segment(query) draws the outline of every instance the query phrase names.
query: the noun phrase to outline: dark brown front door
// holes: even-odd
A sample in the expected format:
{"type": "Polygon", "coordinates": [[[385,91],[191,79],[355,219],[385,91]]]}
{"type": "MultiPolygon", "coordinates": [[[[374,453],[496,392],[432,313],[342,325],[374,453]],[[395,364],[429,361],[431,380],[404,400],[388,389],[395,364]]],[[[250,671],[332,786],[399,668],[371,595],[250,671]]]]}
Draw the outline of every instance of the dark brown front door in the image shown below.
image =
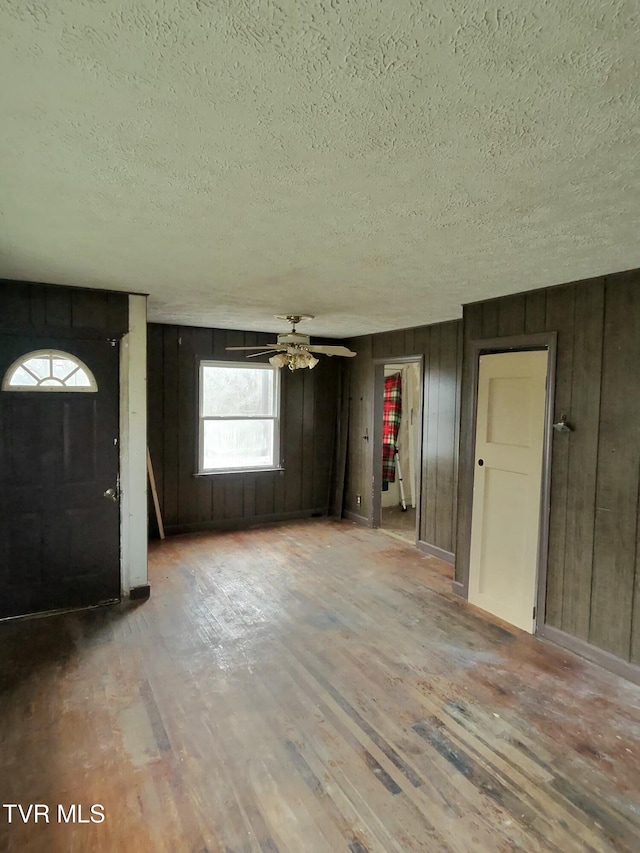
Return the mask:
{"type": "Polygon", "coordinates": [[[0,379],[17,359],[31,351],[48,349],[62,350],[83,361],[93,373],[98,387],[95,393],[0,390],[0,618],[74,607],[85,607],[120,599],[119,506],[117,501],[119,418],[119,347],[110,341],[84,341],[17,337],[0,335],[0,379]],[[115,501],[104,496],[106,489],[114,489],[115,501]]]}

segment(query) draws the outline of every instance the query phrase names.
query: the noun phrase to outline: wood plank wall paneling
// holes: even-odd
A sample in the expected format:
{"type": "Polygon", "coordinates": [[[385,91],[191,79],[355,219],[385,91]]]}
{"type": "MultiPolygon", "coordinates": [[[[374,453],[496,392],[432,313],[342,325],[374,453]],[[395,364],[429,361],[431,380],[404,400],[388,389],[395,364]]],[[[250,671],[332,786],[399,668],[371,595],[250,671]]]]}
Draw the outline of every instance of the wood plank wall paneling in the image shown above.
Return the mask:
{"type": "MultiPolygon", "coordinates": [[[[148,428],[149,436],[148,447],[154,471],[157,492],[161,507],[164,502],[164,467],[159,463],[163,456],[165,437],[163,433],[151,429],[150,424],[148,428]]],[[[149,382],[147,392],[147,403],[149,412],[162,412],[164,407],[164,393],[165,387],[164,383],[154,382],[149,382]]],[[[162,335],[154,335],[153,337],[149,336],[147,349],[148,363],[162,363],[163,357],[163,342],[162,335]]],[[[149,519],[150,529],[157,533],[156,513],[150,512],[149,519]]]]}
{"type": "Polygon", "coordinates": [[[371,479],[372,471],[373,395],[374,372],[373,353],[373,336],[364,336],[349,341],[348,346],[358,354],[348,363],[349,383],[349,407],[347,453],[344,493],[344,510],[364,518],[370,518],[372,510],[372,494],[371,479]],[[357,495],[361,495],[362,501],[361,505],[357,505],[357,495]]]}
{"type": "Polygon", "coordinates": [[[640,362],[640,270],[555,287],[465,306],[464,313],[465,354],[463,367],[457,553],[468,552],[468,531],[473,471],[467,464],[467,454],[472,442],[469,402],[471,398],[469,341],[479,338],[547,331],[558,331],[557,371],[554,421],[565,413],[575,432],[553,434],[549,553],[546,598],[546,623],[627,661],[640,664],[640,386],[637,369],[640,362]]]}
{"type": "MultiPolygon", "coordinates": [[[[454,479],[457,457],[456,400],[459,381],[457,372],[458,364],[457,352],[459,323],[447,323],[439,325],[440,335],[438,357],[438,381],[437,416],[434,423],[437,437],[436,442],[435,476],[436,490],[435,523],[435,538],[432,544],[451,552],[454,548],[455,534],[455,526],[452,512],[457,484],[454,479]],[[448,543],[448,547],[437,543],[448,543]]],[[[427,481],[432,480],[427,470],[427,481]]]]}
{"type": "Polygon", "coordinates": [[[458,496],[455,552],[457,556],[455,563],[455,580],[463,583],[462,564],[459,555],[464,554],[468,547],[471,522],[471,504],[469,497],[472,493],[474,469],[466,464],[475,440],[472,428],[472,420],[471,403],[473,395],[472,380],[472,362],[469,342],[483,337],[483,304],[475,304],[463,308],[463,358],[461,382],[460,422],[458,472],[458,496]]]}
{"type": "Polygon", "coordinates": [[[425,374],[423,380],[424,396],[423,423],[422,482],[422,496],[421,531],[420,538],[431,544],[437,545],[436,536],[436,510],[438,490],[437,473],[437,433],[439,374],[439,358],[440,326],[427,328],[425,355],[425,374]]]}
{"type": "Polygon", "coordinates": [[[374,359],[389,359],[415,355],[424,357],[423,393],[422,482],[422,509],[420,531],[420,540],[449,552],[454,550],[456,531],[457,478],[460,393],[460,382],[462,367],[462,321],[454,321],[430,326],[389,332],[353,339],[349,344],[359,354],[350,365],[350,403],[345,494],[345,510],[370,520],[372,509],[372,492],[374,359]],[[362,495],[362,505],[358,506],[355,499],[358,494],[362,495]],[[369,442],[362,439],[368,432],[369,442]]]}
{"type": "Polygon", "coordinates": [[[590,610],[581,605],[582,589],[591,589],[594,539],[594,527],[591,521],[590,508],[595,505],[598,456],[604,304],[604,282],[600,281],[576,294],[575,309],[573,317],[573,359],[571,371],[572,381],[570,412],[572,420],[580,424],[580,429],[572,433],[568,443],[567,500],[564,514],[566,518],[563,581],[561,612],[556,617],[567,633],[589,641],[590,610]],[[575,510],[567,512],[571,501],[575,510]]]}
{"type": "Polygon", "coordinates": [[[351,367],[346,359],[340,362],[338,393],[338,415],[336,432],[334,438],[333,468],[332,475],[332,488],[330,498],[330,514],[341,517],[344,509],[344,499],[346,479],[347,456],[349,432],[350,398],[350,381],[351,367]]]}
{"type": "MultiPolygon", "coordinates": [[[[227,353],[225,346],[251,346],[273,341],[273,335],[228,330],[149,324],[148,355],[149,445],[157,481],[165,528],[169,533],[218,527],[231,527],[305,514],[327,513],[331,485],[337,405],[339,364],[337,359],[322,358],[315,370],[281,371],[281,444],[284,463],[284,471],[223,474],[196,478],[197,442],[197,361],[199,357],[223,360],[242,360],[242,354],[227,353]]],[[[150,511],[151,531],[157,530],[151,506],[150,511]]]]}
{"type": "MultiPolygon", "coordinates": [[[[549,561],[555,568],[547,576],[546,615],[547,624],[560,626],[564,583],[564,564],[566,537],[567,498],[569,489],[568,474],[570,442],[560,440],[567,435],[559,434],[553,444],[553,469],[551,481],[551,511],[549,523],[549,561]]],[[[575,284],[548,291],[546,310],[546,329],[558,331],[555,396],[556,422],[562,414],[571,412],[571,403],[573,363],[575,284]]]]}
{"type": "Polygon", "coordinates": [[[150,344],[157,336],[161,339],[162,355],[161,361],[153,362],[148,359],[148,393],[151,398],[156,399],[149,391],[154,385],[159,385],[163,391],[163,408],[159,410],[148,408],[148,435],[154,467],[162,472],[164,486],[161,507],[165,529],[172,523],[177,523],[179,517],[178,506],[178,473],[179,426],[180,422],[178,400],[179,375],[178,370],[178,335],[174,331],[175,327],[149,325],[148,330],[148,340],[150,344]]]}
{"type": "Polygon", "coordinates": [[[310,419],[313,429],[315,452],[312,458],[311,480],[312,488],[310,503],[315,506],[330,506],[335,488],[335,469],[337,448],[336,444],[338,415],[340,410],[341,375],[344,368],[344,359],[333,359],[331,370],[321,370],[314,374],[316,381],[314,388],[313,414],[310,419]],[[334,412],[335,428],[316,430],[314,424],[324,422],[332,411],[334,412]],[[334,402],[335,409],[326,412],[326,400],[331,398],[334,402]]]}
{"type": "Polygon", "coordinates": [[[92,339],[117,338],[128,332],[128,294],[55,285],[0,279],[0,332],[18,332],[40,336],[83,337],[92,339]]]}
{"type": "Polygon", "coordinates": [[[600,419],[596,489],[590,640],[596,645],[628,660],[630,655],[635,582],[640,456],[640,384],[638,377],[640,362],[640,277],[634,281],[626,279],[616,286],[607,286],[604,316],[600,419]]]}

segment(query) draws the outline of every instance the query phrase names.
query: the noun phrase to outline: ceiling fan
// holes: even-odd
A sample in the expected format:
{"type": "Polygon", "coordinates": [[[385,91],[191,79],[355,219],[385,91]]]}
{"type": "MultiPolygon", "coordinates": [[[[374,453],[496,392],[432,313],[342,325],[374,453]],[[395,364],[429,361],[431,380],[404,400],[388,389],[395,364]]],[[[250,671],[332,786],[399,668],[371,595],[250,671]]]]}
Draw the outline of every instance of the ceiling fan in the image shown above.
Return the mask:
{"type": "Polygon", "coordinates": [[[317,344],[311,344],[309,336],[296,331],[297,324],[303,321],[312,320],[314,315],[286,314],[288,315],[275,315],[277,318],[291,323],[291,331],[277,336],[277,343],[249,347],[241,346],[225,347],[229,351],[244,351],[259,350],[246,357],[251,358],[271,353],[269,362],[276,367],[288,366],[290,370],[305,368],[313,369],[319,361],[311,353],[316,353],[329,356],[355,357],[356,353],[341,345],[317,344]]]}

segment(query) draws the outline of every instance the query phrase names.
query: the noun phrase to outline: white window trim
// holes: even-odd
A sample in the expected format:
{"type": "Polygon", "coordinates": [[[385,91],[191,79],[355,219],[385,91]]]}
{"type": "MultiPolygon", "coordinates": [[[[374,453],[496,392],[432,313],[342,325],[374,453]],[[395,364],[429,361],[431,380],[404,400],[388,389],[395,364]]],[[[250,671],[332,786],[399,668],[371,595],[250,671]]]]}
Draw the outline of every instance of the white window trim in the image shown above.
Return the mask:
{"type": "Polygon", "coordinates": [[[220,474],[272,471],[281,469],[280,452],[280,417],[281,413],[280,370],[269,364],[202,359],[199,363],[198,370],[198,433],[197,466],[196,476],[202,476],[220,474]],[[274,390],[275,416],[259,415],[207,416],[203,415],[203,371],[204,367],[214,367],[240,369],[258,369],[272,371],[274,378],[274,390]],[[204,468],[204,422],[210,420],[253,420],[272,420],[274,424],[273,451],[274,462],[263,466],[257,465],[250,465],[242,467],[204,468]]]}
{"type": "Polygon", "coordinates": [[[98,389],[97,383],[92,372],[84,362],[72,353],[54,349],[42,349],[26,353],[14,361],[5,373],[1,389],[8,392],[63,393],[95,393],[98,389]],[[64,381],[68,380],[77,370],[82,369],[88,377],[90,386],[68,386],[61,380],[59,385],[43,385],[41,380],[30,369],[25,366],[25,362],[41,356],[46,356],[50,358],[62,358],[72,361],[76,366],[74,370],[66,376],[64,381]],[[39,382],[35,385],[14,385],[10,383],[15,371],[21,366],[39,382]]]}

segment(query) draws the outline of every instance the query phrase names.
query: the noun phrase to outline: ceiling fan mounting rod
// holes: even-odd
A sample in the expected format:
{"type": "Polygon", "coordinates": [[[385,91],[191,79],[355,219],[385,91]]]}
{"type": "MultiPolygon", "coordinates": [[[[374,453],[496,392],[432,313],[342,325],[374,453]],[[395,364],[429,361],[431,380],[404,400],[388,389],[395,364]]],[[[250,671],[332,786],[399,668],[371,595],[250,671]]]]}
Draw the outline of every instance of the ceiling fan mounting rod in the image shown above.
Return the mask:
{"type": "Polygon", "coordinates": [[[275,315],[275,318],[285,320],[292,324],[292,332],[295,333],[297,324],[301,322],[314,319],[314,315],[298,314],[288,314],[284,315],[275,315]]]}

